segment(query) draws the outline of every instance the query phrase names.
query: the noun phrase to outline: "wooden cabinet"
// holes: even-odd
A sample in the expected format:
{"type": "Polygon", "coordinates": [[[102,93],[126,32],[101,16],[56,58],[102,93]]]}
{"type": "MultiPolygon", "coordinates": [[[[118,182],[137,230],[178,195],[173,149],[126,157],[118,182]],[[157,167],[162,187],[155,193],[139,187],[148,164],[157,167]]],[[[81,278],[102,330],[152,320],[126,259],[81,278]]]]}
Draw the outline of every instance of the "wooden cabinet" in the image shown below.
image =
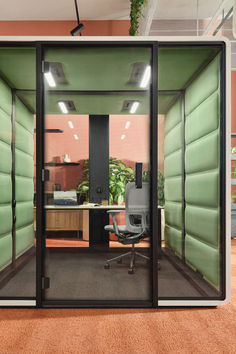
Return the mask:
{"type": "Polygon", "coordinates": [[[57,210],[47,210],[46,213],[46,230],[51,231],[79,231],[77,230],[83,231],[83,215],[84,211],[82,210],[61,210],[55,209],[57,210]]]}

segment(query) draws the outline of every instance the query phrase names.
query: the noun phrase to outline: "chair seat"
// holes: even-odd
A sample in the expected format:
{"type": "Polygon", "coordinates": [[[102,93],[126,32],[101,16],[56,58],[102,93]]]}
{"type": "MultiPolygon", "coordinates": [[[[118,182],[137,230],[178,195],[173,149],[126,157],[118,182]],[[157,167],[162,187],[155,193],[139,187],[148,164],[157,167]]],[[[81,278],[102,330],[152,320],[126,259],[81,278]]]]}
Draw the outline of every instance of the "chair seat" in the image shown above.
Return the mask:
{"type": "MultiPolygon", "coordinates": [[[[127,231],[126,225],[118,225],[118,230],[123,233],[126,232],[128,232],[128,229],[127,231]]],[[[105,228],[105,230],[110,232],[114,232],[114,229],[113,225],[107,225],[103,228],[105,228]]]]}

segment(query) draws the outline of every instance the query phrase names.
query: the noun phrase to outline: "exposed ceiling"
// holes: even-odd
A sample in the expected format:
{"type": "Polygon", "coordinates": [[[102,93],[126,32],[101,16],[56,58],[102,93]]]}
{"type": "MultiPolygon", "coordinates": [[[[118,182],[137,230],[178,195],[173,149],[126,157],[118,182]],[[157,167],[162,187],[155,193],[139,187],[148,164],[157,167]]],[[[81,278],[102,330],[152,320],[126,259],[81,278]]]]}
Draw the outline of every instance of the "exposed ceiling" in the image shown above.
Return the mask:
{"type": "MultiPolygon", "coordinates": [[[[0,20],[75,20],[74,0],[17,0],[0,0],[0,20]]],[[[215,10],[223,0],[156,0],[157,4],[155,13],[153,17],[155,19],[197,19],[195,18],[203,19],[210,18],[215,10]]],[[[130,0],[78,0],[80,16],[82,20],[109,20],[128,19],[130,10],[130,0]]]]}

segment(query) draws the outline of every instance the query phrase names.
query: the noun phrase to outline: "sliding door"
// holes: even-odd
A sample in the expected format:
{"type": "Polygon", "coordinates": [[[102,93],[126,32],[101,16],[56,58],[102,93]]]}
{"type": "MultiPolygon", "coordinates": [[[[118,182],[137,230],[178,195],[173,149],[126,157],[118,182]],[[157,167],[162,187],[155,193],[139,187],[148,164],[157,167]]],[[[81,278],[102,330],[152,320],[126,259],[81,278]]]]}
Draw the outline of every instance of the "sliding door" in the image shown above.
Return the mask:
{"type": "Polygon", "coordinates": [[[43,260],[41,271],[43,305],[90,306],[141,306],[151,307],[153,303],[153,257],[152,246],[158,235],[153,233],[153,218],[156,218],[157,210],[152,191],[157,172],[152,169],[155,158],[155,139],[153,143],[153,111],[157,110],[151,94],[156,92],[156,80],[152,80],[153,51],[151,44],[113,44],[91,43],[85,44],[81,42],[74,45],[44,45],[41,49],[43,72],[37,72],[43,84],[39,89],[39,98],[44,105],[41,115],[42,123],[39,127],[44,146],[38,160],[42,167],[43,206],[42,211],[41,249],[43,260]]]}

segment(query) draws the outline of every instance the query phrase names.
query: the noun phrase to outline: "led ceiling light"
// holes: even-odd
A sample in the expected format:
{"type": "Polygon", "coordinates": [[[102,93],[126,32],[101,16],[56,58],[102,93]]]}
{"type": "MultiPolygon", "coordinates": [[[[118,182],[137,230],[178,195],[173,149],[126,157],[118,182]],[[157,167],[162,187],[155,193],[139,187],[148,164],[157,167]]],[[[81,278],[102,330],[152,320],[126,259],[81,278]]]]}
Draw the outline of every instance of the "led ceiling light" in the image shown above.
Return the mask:
{"type": "Polygon", "coordinates": [[[68,124],[71,129],[75,128],[74,127],[73,123],[71,122],[73,121],[68,121],[68,124]]]}
{"type": "Polygon", "coordinates": [[[49,72],[45,72],[44,74],[49,86],[51,87],[55,87],[56,85],[54,78],[51,72],[52,71],[47,71],[49,72]]]}
{"type": "Polygon", "coordinates": [[[77,134],[74,134],[74,139],[77,140],[79,139],[77,134]]]}
{"type": "Polygon", "coordinates": [[[125,135],[124,133],[121,137],[121,140],[124,140],[125,139],[125,135]]]}
{"type": "Polygon", "coordinates": [[[76,12],[77,19],[78,25],[70,32],[72,36],[74,36],[79,33],[81,34],[79,35],[82,35],[81,32],[84,28],[84,26],[81,22],[80,24],[79,15],[77,0],[74,0],[76,12]]]}
{"type": "Polygon", "coordinates": [[[151,74],[151,67],[149,64],[145,69],[142,79],[140,83],[140,87],[143,88],[147,87],[148,84],[150,80],[151,74]]]}
{"type": "Polygon", "coordinates": [[[65,102],[61,101],[58,101],[58,104],[62,112],[62,113],[67,114],[68,112],[68,110],[66,106],[65,102]]]}
{"type": "Polygon", "coordinates": [[[125,125],[125,129],[128,129],[130,126],[130,121],[127,121],[125,125]]]}
{"type": "Polygon", "coordinates": [[[131,114],[135,113],[140,103],[138,102],[140,101],[134,101],[131,107],[130,112],[131,114]]]}

